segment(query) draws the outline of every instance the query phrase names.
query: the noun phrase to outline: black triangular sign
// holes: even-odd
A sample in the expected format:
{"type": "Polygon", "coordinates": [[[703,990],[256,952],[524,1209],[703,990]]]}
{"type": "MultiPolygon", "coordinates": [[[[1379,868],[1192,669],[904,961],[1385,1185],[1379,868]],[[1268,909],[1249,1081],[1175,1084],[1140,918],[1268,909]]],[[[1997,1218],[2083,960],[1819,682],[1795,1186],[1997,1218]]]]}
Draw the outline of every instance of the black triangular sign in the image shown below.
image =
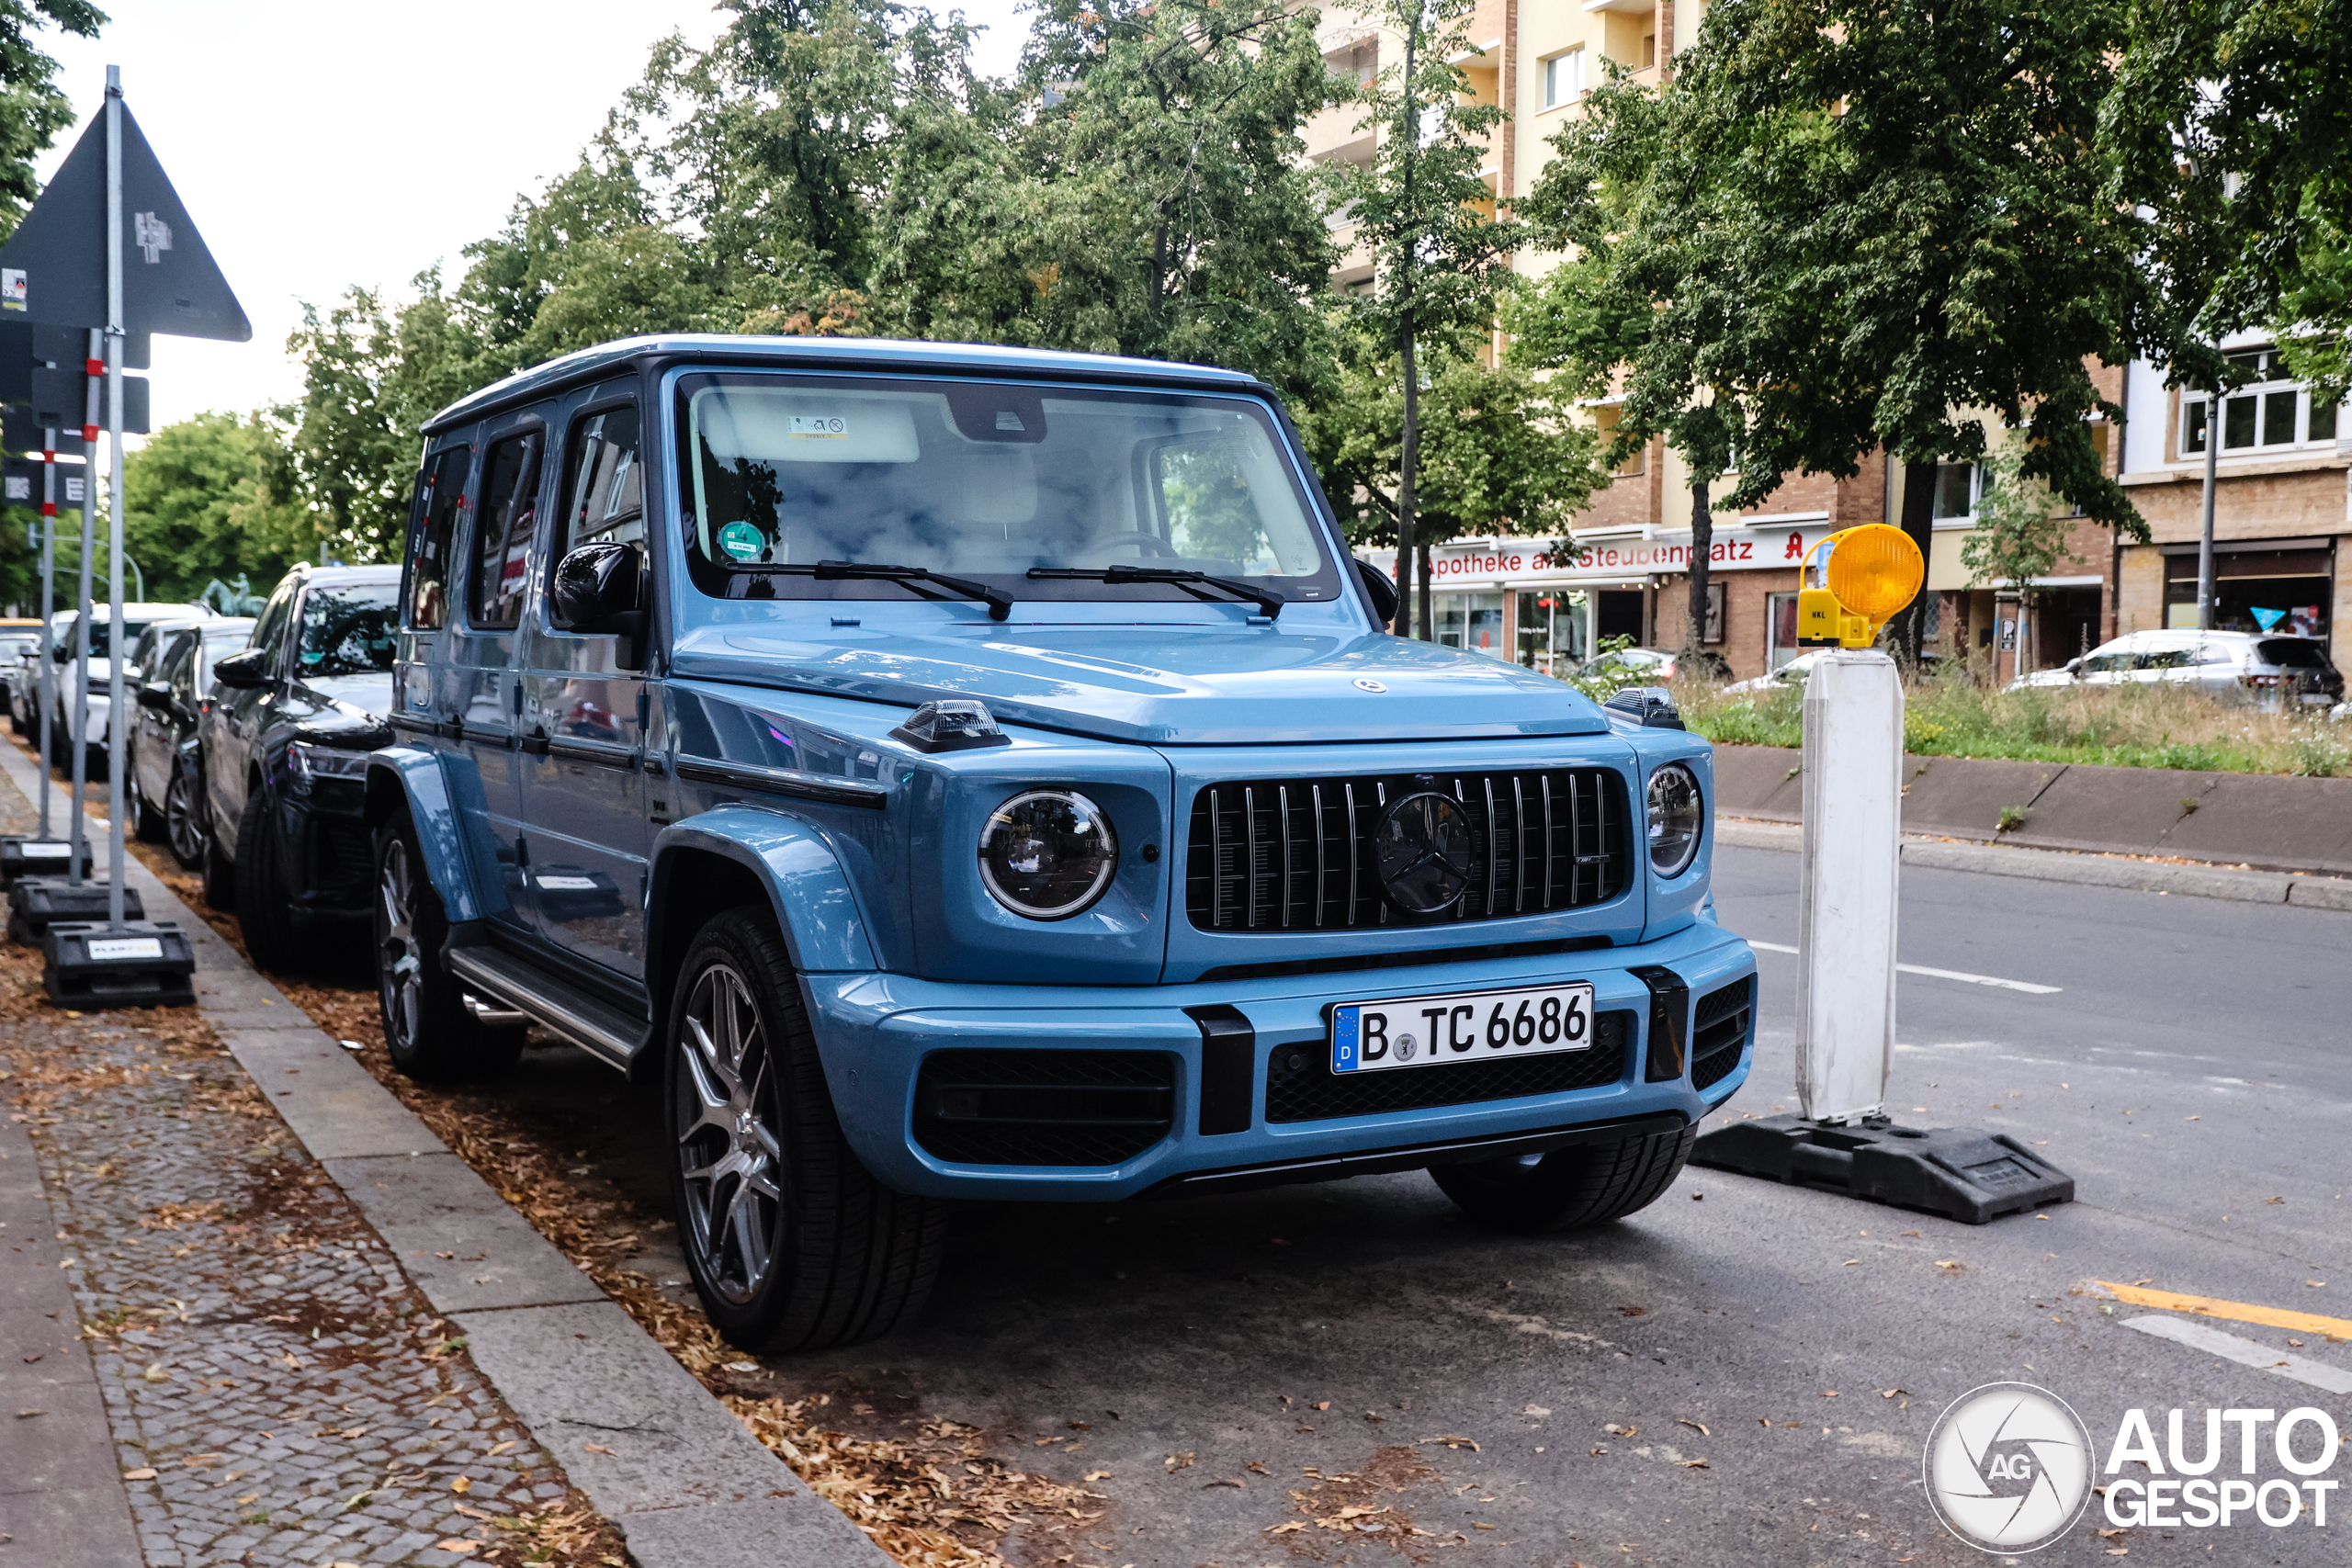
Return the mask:
{"type": "MultiPolygon", "coordinates": [[[[126,105],[121,107],[124,247],[124,324],[125,330],[243,342],[252,338],[251,325],[126,105]]],[[[0,312],[16,319],[85,328],[106,325],[107,312],[106,254],[106,116],[96,117],[0,253],[0,312]]]]}

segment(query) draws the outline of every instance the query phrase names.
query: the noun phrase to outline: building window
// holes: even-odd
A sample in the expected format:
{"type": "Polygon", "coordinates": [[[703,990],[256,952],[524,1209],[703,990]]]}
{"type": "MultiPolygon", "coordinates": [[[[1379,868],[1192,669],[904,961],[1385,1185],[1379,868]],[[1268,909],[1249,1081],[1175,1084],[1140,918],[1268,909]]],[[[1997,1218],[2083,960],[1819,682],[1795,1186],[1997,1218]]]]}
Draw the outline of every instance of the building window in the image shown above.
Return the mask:
{"type": "Polygon", "coordinates": [[[1498,658],[1508,658],[1503,622],[1503,595],[1498,592],[1440,592],[1433,595],[1433,618],[1437,642],[1445,646],[1468,649],[1498,658]]]}
{"type": "Polygon", "coordinates": [[[1993,479],[1984,464],[1947,464],[1938,466],[1933,517],[1938,521],[1963,521],[1973,518],[1983,497],[1991,488],[1993,479]]]}
{"type": "Polygon", "coordinates": [[[1770,593],[1767,597],[1768,638],[1768,671],[1777,671],[1797,657],[1803,650],[1798,642],[1798,596],[1795,592],[1770,593]]]}
{"type": "Polygon", "coordinates": [[[1584,50],[1579,48],[1543,60],[1543,104],[1545,108],[1559,107],[1575,101],[1585,96],[1584,50]]]}
{"type": "MultiPolygon", "coordinates": [[[[2289,378],[2283,359],[2274,348],[2264,347],[2233,352],[2225,356],[2233,364],[2248,368],[2257,378],[2252,384],[2233,391],[2223,399],[2221,417],[2222,454],[2318,444],[2334,444],[2338,427],[2338,408],[2334,404],[2315,403],[2307,390],[2289,378]]],[[[2183,390],[2179,453],[2183,458],[2205,454],[2211,400],[2207,394],[2183,390]]]]}
{"type": "Polygon", "coordinates": [[[1565,678],[1587,657],[1588,598],[1584,592],[1547,588],[1517,594],[1517,661],[1529,668],[1565,678]]]}

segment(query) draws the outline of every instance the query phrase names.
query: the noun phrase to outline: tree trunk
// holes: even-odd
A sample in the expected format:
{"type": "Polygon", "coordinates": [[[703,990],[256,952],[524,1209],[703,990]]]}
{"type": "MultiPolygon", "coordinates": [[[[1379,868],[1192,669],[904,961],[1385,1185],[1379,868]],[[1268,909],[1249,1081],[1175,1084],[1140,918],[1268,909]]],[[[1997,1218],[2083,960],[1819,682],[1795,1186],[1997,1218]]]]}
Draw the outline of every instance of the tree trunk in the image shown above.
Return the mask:
{"type": "Polygon", "coordinates": [[[1432,543],[1424,538],[1419,546],[1419,577],[1423,589],[1419,606],[1419,635],[1421,640],[1433,641],[1433,599],[1429,588],[1433,579],[1431,560],[1432,543]]]}
{"type": "MultiPolygon", "coordinates": [[[[1398,341],[1403,378],[1403,409],[1397,504],[1397,526],[1400,595],[1396,634],[1408,637],[1415,635],[1415,598],[1409,588],[1410,564],[1416,558],[1416,500],[1418,453],[1418,374],[1411,310],[1408,306],[1398,341]]],[[[1422,576],[1420,602],[1426,607],[1427,578],[1422,576]]]]}
{"type": "MultiPolygon", "coordinates": [[[[1905,462],[1904,495],[1900,513],[1902,529],[1918,548],[1924,560],[1929,558],[1932,544],[1935,491],[1939,465],[1934,460],[1905,462]]],[[[1908,662],[1916,666],[1922,654],[1928,596],[1925,588],[1896,621],[1900,646],[1908,662]]]]}
{"type": "Polygon", "coordinates": [[[1702,478],[1691,484],[1691,542],[1689,577],[1688,629],[1683,651],[1690,655],[1690,673],[1696,673],[1703,646],[1709,586],[1712,540],[1712,512],[1709,482],[1702,478]]]}

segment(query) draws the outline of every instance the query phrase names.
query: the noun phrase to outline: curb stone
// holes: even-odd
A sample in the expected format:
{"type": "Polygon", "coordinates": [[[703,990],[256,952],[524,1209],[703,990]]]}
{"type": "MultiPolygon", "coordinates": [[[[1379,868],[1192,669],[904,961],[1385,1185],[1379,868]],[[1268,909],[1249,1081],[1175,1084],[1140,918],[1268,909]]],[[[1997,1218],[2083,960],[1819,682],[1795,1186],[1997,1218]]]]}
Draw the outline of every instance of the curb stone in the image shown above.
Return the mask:
{"type": "MultiPolygon", "coordinates": [[[[1906,838],[1901,847],[1902,862],[1912,865],[2135,890],[2352,912],[2352,879],[2207,867],[2117,858],[2062,851],[1906,838]]],[[[1714,828],[1718,841],[1726,845],[1794,852],[1802,846],[1802,828],[1794,824],[1718,818],[1714,828]]]]}
{"type": "MultiPolygon", "coordinates": [[[[291,1131],[379,1234],[432,1307],[464,1333],[475,1366],[626,1540],[640,1568],[883,1568],[892,1562],[842,1513],[817,1496],[694,1378],[381,1085],[133,856],[126,869],[152,919],[177,920],[192,943],[198,1009],[291,1131]],[[474,1259],[429,1270],[437,1251],[474,1259]]],[[[30,802],[40,783],[32,761],[12,745],[0,745],[0,770],[30,802]]],[[[109,1459],[106,1472],[117,1505],[126,1506],[109,1459]]],[[[93,849],[105,874],[105,836],[93,831],[93,849]]],[[[132,1553],[91,1562],[136,1562],[132,1553]]]]}

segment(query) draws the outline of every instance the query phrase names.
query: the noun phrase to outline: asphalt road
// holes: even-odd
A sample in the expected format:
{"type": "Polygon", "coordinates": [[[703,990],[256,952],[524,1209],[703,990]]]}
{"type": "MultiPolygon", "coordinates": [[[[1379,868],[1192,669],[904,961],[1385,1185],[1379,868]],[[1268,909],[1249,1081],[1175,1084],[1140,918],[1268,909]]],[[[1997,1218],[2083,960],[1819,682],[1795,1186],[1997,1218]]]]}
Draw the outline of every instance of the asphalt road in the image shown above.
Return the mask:
{"type": "MultiPolygon", "coordinates": [[[[1691,1170],[1653,1208],[1602,1231],[1539,1238],[1498,1235],[1469,1224],[1419,1173],[1143,1206],[980,1206],[959,1217],[944,1280],[922,1321],[875,1345],[770,1361],[770,1392],[829,1391],[849,1431],[886,1437],[916,1416],[977,1423],[1039,1469],[1103,1494],[1103,1516],[1009,1542],[1018,1562],[1145,1568],[1319,1563],[1970,1564],[1987,1561],[1939,1527],[1920,1488],[1921,1445],[1946,1404],[1984,1382],[2017,1379],[2054,1390],[2079,1412],[2103,1458],[2128,1408],[2146,1409],[2159,1439],[2179,1406],[2197,1458],[2207,1408],[2328,1408],[2352,1435],[2352,1399],[2122,1326],[2150,1313],[2078,1292],[2097,1279],[2351,1318],[2352,916],[1911,868],[1904,873],[1903,962],[2057,988],[2045,994],[1906,974],[1890,1104],[1905,1122],[2000,1130],[2033,1144],[2079,1181],[2078,1201],[1980,1228],[1713,1171],[1691,1170]],[[1430,1535],[1326,1529],[1315,1521],[1404,1525],[1430,1535]]],[[[548,1126],[646,1210],[667,1212],[650,1113],[627,1104],[609,1073],[559,1047],[492,1091],[518,1126],[548,1126]]],[[[2094,1511],[2031,1563],[2342,1563],[2352,1501],[2328,1525],[2113,1529],[2094,1511]]],[[[1795,856],[1735,849],[1717,857],[1724,921],[1761,942],[1794,942],[1795,856]]],[[[1727,1115],[1791,1109],[1793,958],[1765,951],[1760,1065],[1727,1115]]],[[[2352,1347],[2309,1333],[2212,1321],[2247,1344],[2352,1369],[2352,1347]]],[[[2255,1481],[2283,1480],[2264,1429],[2255,1481]]],[[[658,1249],[643,1261],[669,1280],[683,1271],[658,1249]]]]}
{"type": "MultiPolygon", "coordinates": [[[[2188,1409],[2193,1457],[2206,1408],[2324,1406],[2352,1433],[2352,1400],[2120,1327],[2139,1312],[2072,1292],[2088,1279],[2352,1317],[2352,916],[1915,869],[1904,874],[1904,962],[2062,987],[2051,995],[1905,975],[1891,1102],[1907,1122],[1999,1129],[2036,1144],[2079,1181],[2077,1202],[1977,1228],[1711,1171],[1691,1171],[1654,1208],[1602,1232],[1530,1240],[1476,1229],[1419,1174],[1121,1210],[997,1207],[963,1217],[948,1277],[924,1322],[881,1343],[787,1363],[809,1386],[851,1386],[886,1412],[910,1408],[1032,1435],[1034,1463],[1075,1480],[1098,1470],[1112,1511],[1095,1525],[1030,1543],[1036,1561],[1156,1568],[1319,1562],[1792,1563],[1982,1562],[1936,1525],[1919,1486],[1921,1446],[1939,1408],[1980,1383],[2017,1379],[2053,1389],[2079,1411],[2104,1454],[2127,1407],[2188,1409]],[[1298,1490],[1328,1518],[1341,1502],[1388,1507],[1431,1537],[1268,1528],[1299,1518],[1298,1490]],[[1317,1488],[1309,1470],[1405,1483],[1317,1488]]],[[[2342,1562],[2341,1525],[2320,1529],[2299,1524],[2096,1533],[2096,1516],[2034,1561],[2342,1562]]],[[[1794,942],[1795,856],[1729,850],[1717,860],[1724,921],[1763,942],[1794,942]]],[[[1729,1112],[1791,1107],[1793,958],[1766,953],[1761,1065],[1729,1112]]],[[[2352,1347],[2239,1323],[2214,1325],[2253,1341],[2352,1366],[2352,1347]]],[[[2258,1479],[2282,1477],[2264,1438],[2258,1479]]]]}

